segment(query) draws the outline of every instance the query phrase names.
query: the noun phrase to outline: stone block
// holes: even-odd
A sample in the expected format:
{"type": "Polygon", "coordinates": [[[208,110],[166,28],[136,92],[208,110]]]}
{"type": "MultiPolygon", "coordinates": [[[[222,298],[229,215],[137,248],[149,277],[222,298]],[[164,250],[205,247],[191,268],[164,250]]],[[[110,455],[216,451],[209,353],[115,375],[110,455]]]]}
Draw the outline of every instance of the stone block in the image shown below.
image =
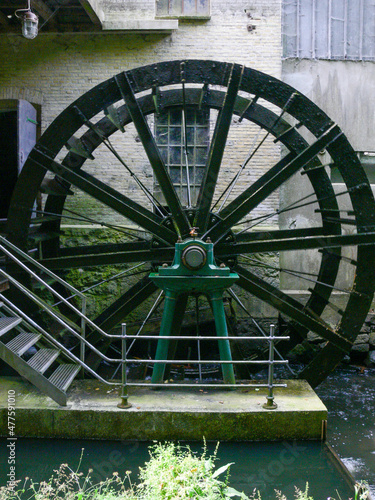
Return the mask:
{"type": "Polygon", "coordinates": [[[369,363],[370,364],[375,366],[375,351],[372,351],[370,352],[369,353],[368,359],[369,363]]]}
{"type": "Polygon", "coordinates": [[[369,344],[354,344],[352,348],[352,352],[359,353],[365,353],[369,352],[369,344]]]}
{"type": "Polygon", "coordinates": [[[365,333],[362,333],[358,335],[354,343],[354,345],[361,344],[365,344],[369,342],[369,334],[365,333]]]}

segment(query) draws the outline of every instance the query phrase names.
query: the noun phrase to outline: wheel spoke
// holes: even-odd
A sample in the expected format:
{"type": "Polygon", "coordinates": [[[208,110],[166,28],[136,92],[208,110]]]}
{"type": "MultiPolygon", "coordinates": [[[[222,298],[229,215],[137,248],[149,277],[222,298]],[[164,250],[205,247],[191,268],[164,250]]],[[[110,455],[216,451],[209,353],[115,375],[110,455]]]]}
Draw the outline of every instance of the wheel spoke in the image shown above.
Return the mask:
{"type": "Polygon", "coordinates": [[[190,224],[184,212],[165,165],[150,129],[137,101],[126,73],[122,73],[122,75],[117,76],[116,80],[138,133],[144,148],[154,172],[176,225],[181,236],[189,234],[190,228],[190,224]]]}
{"type": "Polygon", "coordinates": [[[310,237],[305,237],[301,236],[294,238],[285,238],[262,241],[252,241],[230,244],[222,244],[217,247],[217,252],[220,257],[225,257],[249,253],[285,251],[330,248],[341,246],[366,245],[375,244],[375,232],[362,233],[346,235],[324,235],[322,231],[322,236],[310,237]]]}
{"type": "Polygon", "coordinates": [[[122,244],[83,246],[73,248],[61,249],[59,257],[46,258],[39,261],[44,265],[52,270],[109,265],[140,262],[142,261],[149,262],[155,261],[158,262],[169,262],[173,260],[174,251],[174,247],[150,248],[150,243],[146,242],[130,242],[122,244]]]}
{"type": "Polygon", "coordinates": [[[255,137],[249,153],[247,157],[240,167],[236,174],[232,179],[216,201],[212,208],[212,212],[216,207],[223,197],[223,200],[216,213],[220,213],[231,193],[235,187],[241,175],[245,169],[248,164],[254,156],[268,136],[269,132],[265,135],[258,145],[259,146],[255,147],[262,129],[260,128],[256,136],[255,137]]]}
{"type": "Polygon", "coordinates": [[[99,138],[102,142],[102,143],[116,158],[125,168],[152,204],[162,217],[164,216],[163,210],[160,204],[148,189],[142,182],[131,168],[127,164],[115,148],[108,137],[104,134],[98,126],[87,119],[80,109],[76,106],[73,106],[77,113],[81,118],[89,129],[93,131],[99,138]]]}
{"type": "MultiPolygon", "coordinates": [[[[268,337],[268,332],[267,334],[264,330],[254,318],[241,301],[237,295],[233,290],[234,289],[229,288],[227,291],[229,294],[235,301],[239,306],[249,317],[251,321],[260,334],[264,337],[268,337]]],[[[276,347],[274,347],[274,350],[281,360],[285,360],[285,359],[276,347]]],[[[289,365],[288,363],[286,366],[292,374],[295,377],[295,373],[289,365]]]]}
{"type": "Polygon", "coordinates": [[[182,91],[182,98],[183,102],[182,113],[182,123],[183,145],[183,151],[185,162],[185,166],[187,186],[187,207],[191,209],[191,195],[190,174],[189,169],[188,146],[188,140],[187,117],[186,99],[185,78],[185,64],[183,61],[180,66],[181,75],[182,91]]]}
{"type": "Polygon", "coordinates": [[[40,217],[40,219],[35,218],[31,220],[31,224],[44,224],[48,222],[64,219],[65,220],[71,220],[83,222],[88,222],[94,225],[98,225],[104,227],[120,232],[130,237],[139,240],[141,239],[146,240],[139,235],[140,231],[136,229],[130,228],[124,229],[124,227],[118,225],[112,224],[96,219],[87,216],[75,211],[67,209],[68,208],[64,207],[64,212],[73,214],[69,216],[64,213],[60,213],[50,212],[45,209],[43,210],[39,210],[33,209],[32,213],[40,217]]]}
{"type": "Polygon", "coordinates": [[[198,214],[195,223],[201,233],[205,233],[208,223],[210,209],[212,202],[219,172],[229,131],[238,90],[241,83],[244,67],[233,65],[229,81],[227,93],[226,93],[223,106],[218,117],[208,157],[204,180],[203,181],[200,190],[197,203],[198,209],[198,214]]]}
{"type": "Polygon", "coordinates": [[[286,315],[294,321],[325,339],[330,341],[336,346],[345,352],[350,350],[352,343],[337,333],[326,323],[318,316],[315,316],[313,312],[306,309],[302,304],[249,271],[238,265],[233,269],[239,274],[240,278],[237,284],[252,294],[269,304],[281,313],[286,315]]]}
{"type": "Polygon", "coordinates": [[[240,222],[242,218],[250,212],[285,182],[294,174],[310,161],[322,150],[337,139],[342,133],[338,127],[334,125],[312,144],[301,153],[295,156],[292,152],[282,159],[267,172],[256,181],[221,212],[222,219],[214,225],[212,229],[207,232],[205,236],[209,236],[213,241],[217,241],[223,237],[232,226],[240,222]]]}
{"type": "Polygon", "coordinates": [[[119,213],[142,227],[165,242],[174,244],[176,240],[176,234],[172,231],[162,226],[161,223],[162,219],[154,214],[150,211],[89,174],[81,170],[75,170],[68,166],[57,162],[53,160],[46,155],[39,149],[34,149],[31,160],[38,165],[52,171],[75,186],[119,213]]]}
{"type": "Polygon", "coordinates": [[[156,285],[146,276],[130,288],[119,298],[115,301],[104,311],[93,321],[101,328],[110,331],[113,327],[122,322],[127,315],[140,305],[157,290],[156,285]]]}
{"type": "MultiPolygon", "coordinates": [[[[147,323],[151,317],[158,309],[164,299],[163,295],[164,291],[161,291],[156,299],[153,304],[138,330],[137,331],[136,336],[140,336],[141,333],[144,327],[147,323]]],[[[135,337],[131,342],[129,347],[127,347],[126,354],[128,356],[132,348],[136,341],[135,337]]]]}
{"type": "MultiPolygon", "coordinates": [[[[280,273],[288,274],[297,278],[301,280],[304,280],[314,284],[315,285],[319,285],[324,288],[327,287],[333,290],[348,294],[353,293],[349,290],[337,287],[325,282],[319,281],[317,274],[313,273],[299,271],[295,271],[291,269],[273,266],[265,263],[257,259],[254,259],[246,255],[242,255],[242,257],[248,261],[247,263],[243,262],[242,265],[246,264],[253,268],[256,266],[258,268],[271,269],[280,273]]],[[[308,289],[313,293],[318,294],[315,290],[308,289]]],[[[334,308],[333,304],[330,305],[334,308]]]]}
{"type": "Polygon", "coordinates": [[[325,235],[327,231],[322,227],[312,227],[308,228],[301,228],[295,229],[277,230],[263,231],[249,232],[236,234],[236,241],[239,242],[262,241],[267,240],[277,240],[290,238],[314,236],[321,236],[325,235]]]}

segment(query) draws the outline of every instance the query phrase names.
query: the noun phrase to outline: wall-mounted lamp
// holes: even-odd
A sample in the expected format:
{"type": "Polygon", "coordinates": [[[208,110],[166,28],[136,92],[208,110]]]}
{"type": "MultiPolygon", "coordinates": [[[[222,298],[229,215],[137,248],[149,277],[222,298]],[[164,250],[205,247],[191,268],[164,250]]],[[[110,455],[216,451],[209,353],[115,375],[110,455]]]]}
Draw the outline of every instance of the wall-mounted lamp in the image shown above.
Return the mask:
{"type": "Polygon", "coordinates": [[[28,0],[28,9],[20,9],[15,12],[16,17],[21,18],[22,26],[22,34],[25,38],[30,39],[34,39],[38,34],[38,16],[31,11],[30,0],[28,0]]]}

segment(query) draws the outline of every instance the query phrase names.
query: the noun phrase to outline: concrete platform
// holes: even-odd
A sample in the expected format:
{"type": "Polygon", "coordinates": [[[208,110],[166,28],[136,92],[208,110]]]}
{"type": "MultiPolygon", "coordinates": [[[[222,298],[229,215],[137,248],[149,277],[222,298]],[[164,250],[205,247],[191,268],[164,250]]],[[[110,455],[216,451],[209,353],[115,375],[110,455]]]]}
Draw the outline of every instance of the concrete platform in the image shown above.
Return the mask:
{"type": "Polygon", "coordinates": [[[233,441],[314,440],[322,440],[328,411],[310,386],[304,380],[287,380],[288,388],[275,388],[275,398],[278,408],[274,410],[265,410],[262,406],[266,399],[266,389],[241,386],[234,390],[182,388],[178,389],[166,387],[158,390],[147,388],[131,388],[129,398],[132,407],[124,410],[117,407],[119,400],[119,390],[92,380],[75,381],[68,393],[68,405],[62,408],[22,378],[2,377],[0,381],[0,436],[8,436],[8,411],[7,398],[9,390],[15,391],[16,406],[15,435],[19,437],[33,437],[126,440],[201,440],[204,435],[207,440],[233,441]]]}

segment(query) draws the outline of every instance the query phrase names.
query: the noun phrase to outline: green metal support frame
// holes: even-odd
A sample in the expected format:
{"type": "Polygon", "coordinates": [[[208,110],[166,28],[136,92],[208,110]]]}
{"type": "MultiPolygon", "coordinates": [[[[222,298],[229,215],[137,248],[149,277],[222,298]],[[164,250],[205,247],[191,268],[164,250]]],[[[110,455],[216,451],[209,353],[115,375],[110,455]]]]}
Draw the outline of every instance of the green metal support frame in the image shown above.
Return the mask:
{"type": "MultiPolygon", "coordinates": [[[[238,273],[231,273],[229,268],[225,266],[217,266],[214,257],[212,243],[193,238],[183,241],[178,241],[175,246],[175,256],[171,266],[164,265],[158,268],[158,273],[150,273],[150,278],[157,286],[165,291],[165,301],[160,332],[155,358],[161,362],[155,363],[152,378],[152,384],[163,383],[165,365],[162,361],[167,359],[169,348],[169,340],[161,338],[173,335],[173,327],[176,311],[176,303],[180,295],[201,293],[205,294],[211,303],[218,337],[227,337],[228,333],[223,302],[223,294],[226,289],[233,285],[235,281],[239,279],[238,273]]],[[[222,369],[224,384],[235,384],[234,368],[231,363],[222,364],[222,369]]],[[[220,360],[225,361],[232,361],[229,340],[220,340],[219,345],[220,360]]]]}

